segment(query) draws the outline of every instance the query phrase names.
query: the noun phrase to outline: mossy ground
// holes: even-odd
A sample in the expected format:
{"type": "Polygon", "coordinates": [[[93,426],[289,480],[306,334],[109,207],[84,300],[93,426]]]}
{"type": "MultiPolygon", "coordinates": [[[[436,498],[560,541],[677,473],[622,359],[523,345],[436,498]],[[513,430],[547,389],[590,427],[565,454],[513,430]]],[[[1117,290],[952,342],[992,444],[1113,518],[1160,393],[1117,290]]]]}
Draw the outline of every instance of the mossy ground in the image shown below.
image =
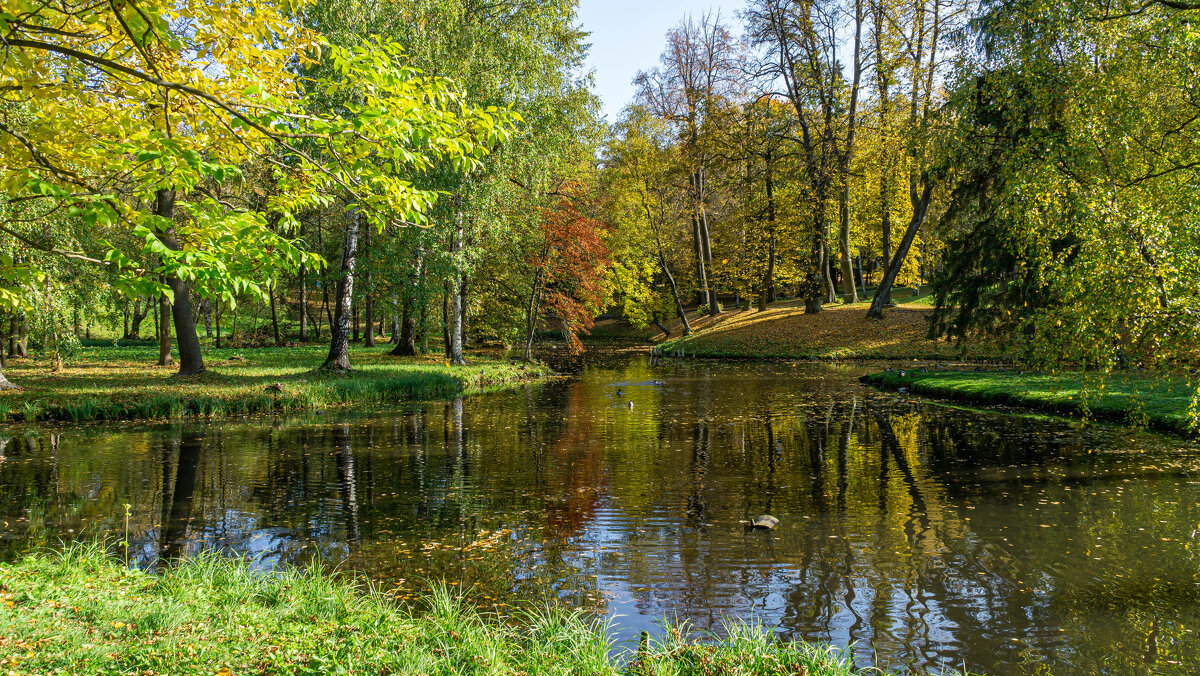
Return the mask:
{"type": "Polygon", "coordinates": [[[1081,371],[1052,374],[1027,373],[1015,370],[999,371],[947,371],[914,369],[870,374],[862,378],[864,382],[882,388],[896,390],[903,388],[912,393],[983,404],[1016,405],[1074,416],[1128,423],[1188,436],[1194,435],[1191,412],[1197,385],[1185,376],[1153,377],[1135,372],[1108,375],[1081,371]]]}
{"type": "Polygon", "coordinates": [[[129,569],[95,545],[77,545],[60,552],[41,552],[0,568],[0,669],[11,674],[481,674],[609,675],[848,676],[857,672],[838,650],[805,643],[776,643],[767,633],[733,625],[725,638],[697,642],[679,628],[665,630],[664,638],[617,650],[603,625],[579,613],[551,608],[526,611],[507,617],[480,614],[443,589],[436,588],[425,598],[423,612],[409,612],[365,584],[315,568],[268,573],[256,572],[243,562],[209,555],[189,560],[156,575],[129,569]]]}
{"type": "Polygon", "coordinates": [[[45,420],[155,419],[314,410],[353,404],[380,404],[401,400],[445,398],[488,390],[549,375],[544,367],[511,362],[498,353],[468,355],[468,366],[451,366],[440,356],[407,358],[388,356],[389,345],[373,348],[351,347],[352,374],[312,373],[325,360],[327,346],[204,349],[207,372],[193,378],[174,377],[175,367],[157,367],[157,346],[145,344],[130,346],[87,346],[68,359],[62,372],[53,372],[50,359],[11,360],[4,374],[22,389],[0,392],[0,420],[45,420]]]}

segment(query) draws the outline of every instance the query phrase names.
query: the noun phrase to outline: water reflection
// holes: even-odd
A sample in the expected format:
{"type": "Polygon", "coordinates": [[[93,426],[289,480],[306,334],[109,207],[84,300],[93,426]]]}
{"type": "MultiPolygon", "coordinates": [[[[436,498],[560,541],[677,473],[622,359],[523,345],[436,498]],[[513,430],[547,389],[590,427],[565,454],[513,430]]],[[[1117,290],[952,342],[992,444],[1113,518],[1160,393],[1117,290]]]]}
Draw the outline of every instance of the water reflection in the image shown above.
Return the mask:
{"type": "Polygon", "coordinates": [[[1199,668],[1200,575],[1196,558],[1200,452],[1176,440],[1108,428],[1082,430],[1062,421],[962,410],[871,392],[854,380],[863,367],[677,363],[622,358],[589,366],[578,377],[497,395],[418,406],[374,416],[180,426],[73,428],[0,434],[0,517],[8,553],[82,533],[124,535],[124,503],[132,504],[131,550],[144,567],[205,548],[254,557],[260,566],[307,562],[317,556],[362,570],[407,599],[430,577],[473,589],[479,602],[496,606],[553,599],[610,613],[621,636],[633,637],[664,615],[714,629],[727,617],[758,620],[785,637],[854,644],[861,664],[961,665],[999,673],[1189,673],[1199,668]],[[764,512],[782,519],[775,532],[751,531],[746,522],[764,512]]]}

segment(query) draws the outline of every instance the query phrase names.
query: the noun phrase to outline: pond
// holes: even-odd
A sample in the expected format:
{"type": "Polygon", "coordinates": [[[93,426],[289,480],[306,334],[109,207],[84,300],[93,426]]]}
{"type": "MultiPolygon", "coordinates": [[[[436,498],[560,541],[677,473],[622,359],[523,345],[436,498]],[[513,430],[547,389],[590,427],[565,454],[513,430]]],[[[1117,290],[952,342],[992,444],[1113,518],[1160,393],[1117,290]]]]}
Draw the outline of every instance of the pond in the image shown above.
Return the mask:
{"type": "Polygon", "coordinates": [[[1080,427],[1070,421],[995,411],[976,411],[865,389],[856,377],[882,365],[768,364],[660,361],[628,352],[590,357],[572,378],[446,403],[406,404],[394,411],[208,423],[13,428],[0,433],[0,530],[4,555],[77,537],[129,538],[132,558],[145,567],[205,549],[247,556],[263,567],[320,560],[363,572],[404,603],[439,578],[468,591],[477,603],[499,609],[554,600],[609,617],[616,637],[630,641],[665,617],[717,632],[726,620],[754,621],[782,637],[852,646],[859,666],[953,666],[994,673],[1193,673],[1200,669],[1200,449],[1182,440],[1107,426],[1080,427]],[[746,524],[762,513],[781,520],[775,531],[751,530],[746,524]]]}

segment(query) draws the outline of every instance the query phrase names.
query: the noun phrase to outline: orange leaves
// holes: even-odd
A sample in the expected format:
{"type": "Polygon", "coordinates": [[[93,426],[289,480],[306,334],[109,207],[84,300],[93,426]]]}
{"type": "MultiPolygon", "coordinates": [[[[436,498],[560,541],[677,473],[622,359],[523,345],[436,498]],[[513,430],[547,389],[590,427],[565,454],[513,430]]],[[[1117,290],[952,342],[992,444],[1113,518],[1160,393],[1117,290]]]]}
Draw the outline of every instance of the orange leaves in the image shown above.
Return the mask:
{"type": "Polygon", "coordinates": [[[573,185],[554,210],[545,209],[539,225],[543,243],[539,253],[530,261],[542,281],[540,287],[544,294],[543,308],[561,321],[573,353],[583,350],[577,335],[592,328],[595,315],[603,306],[603,275],[611,260],[610,253],[602,238],[608,229],[606,224],[583,213],[579,206],[587,204],[573,185]]]}

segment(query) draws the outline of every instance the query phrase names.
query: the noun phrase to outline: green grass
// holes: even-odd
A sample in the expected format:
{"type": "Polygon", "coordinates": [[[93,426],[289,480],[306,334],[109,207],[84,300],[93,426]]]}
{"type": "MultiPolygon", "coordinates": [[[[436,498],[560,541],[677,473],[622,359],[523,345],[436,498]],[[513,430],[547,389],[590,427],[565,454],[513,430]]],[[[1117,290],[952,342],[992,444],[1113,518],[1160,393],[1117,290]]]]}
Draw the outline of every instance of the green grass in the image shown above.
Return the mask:
{"type": "Polygon", "coordinates": [[[763,631],[732,624],[726,638],[696,642],[679,627],[667,628],[664,638],[616,652],[605,626],[577,612],[552,608],[522,611],[507,617],[482,614],[441,587],[425,596],[422,613],[407,611],[364,583],[314,567],[305,572],[292,569],[270,574],[253,571],[245,562],[208,555],[191,559],[158,575],[128,569],[95,544],[81,544],[56,552],[40,552],[0,568],[0,668],[8,673],[157,674],[531,674],[728,675],[771,675],[846,676],[856,673],[843,653],[831,648],[801,643],[776,643],[763,631]]]}
{"type": "Polygon", "coordinates": [[[174,367],[156,367],[157,349],[154,345],[111,346],[85,347],[70,359],[62,372],[52,373],[50,360],[16,360],[5,371],[6,376],[23,389],[0,393],[0,420],[60,420],[175,419],[187,416],[217,417],[289,411],[312,411],[353,404],[368,405],[392,403],[398,400],[437,399],[490,390],[548,375],[545,367],[508,362],[498,354],[471,354],[466,367],[450,366],[441,358],[400,358],[387,355],[388,346],[371,349],[352,346],[351,361],[356,370],[347,376],[312,373],[322,362],[328,348],[321,346],[205,350],[206,373],[194,378],[173,378],[174,367]],[[279,391],[268,389],[278,383],[279,391]]]}
{"type": "Polygon", "coordinates": [[[869,374],[862,377],[863,382],[885,389],[907,388],[913,393],[982,404],[1014,405],[1050,411],[1073,416],[1128,423],[1188,436],[1195,435],[1189,413],[1197,387],[1184,376],[1157,378],[1138,373],[1115,374],[1105,378],[1096,373],[1074,372],[1055,374],[1033,374],[1014,371],[933,371],[916,369],[869,374]]]}

